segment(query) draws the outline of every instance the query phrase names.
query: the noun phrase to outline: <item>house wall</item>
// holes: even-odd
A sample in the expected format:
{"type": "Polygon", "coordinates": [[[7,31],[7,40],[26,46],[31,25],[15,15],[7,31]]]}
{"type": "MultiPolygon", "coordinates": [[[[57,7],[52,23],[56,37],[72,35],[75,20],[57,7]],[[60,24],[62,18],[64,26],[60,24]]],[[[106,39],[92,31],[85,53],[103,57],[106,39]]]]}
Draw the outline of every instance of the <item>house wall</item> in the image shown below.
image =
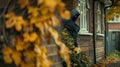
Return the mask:
{"type": "Polygon", "coordinates": [[[119,47],[120,41],[120,23],[113,20],[114,21],[111,21],[107,23],[108,25],[107,38],[108,38],[107,43],[107,54],[109,54],[113,51],[116,50],[120,51],[120,45],[119,47]]]}
{"type": "Polygon", "coordinates": [[[114,22],[116,23],[108,23],[108,30],[120,30],[120,23],[114,22]]]}
{"type": "Polygon", "coordinates": [[[48,57],[52,60],[53,64],[53,66],[51,67],[63,67],[61,60],[62,62],[62,60],[59,54],[58,53],[58,46],[57,45],[53,43],[54,44],[50,44],[46,46],[46,47],[48,51],[48,57]]]}
{"type": "MultiPolygon", "coordinates": [[[[89,15],[90,13],[89,18],[89,24],[88,22],[89,26],[89,32],[86,34],[79,34],[78,39],[78,43],[82,50],[83,52],[84,50],[90,59],[90,61],[92,64],[94,60],[93,56],[94,58],[93,47],[93,34],[92,36],[93,31],[93,9],[94,11],[93,7],[93,2],[94,1],[90,0],[90,6],[89,13],[90,11],[89,15]]],[[[96,33],[96,57],[97,59],[96,60],[98,61],[103,58],[104,58],[104,36],[98,35],[96,33]]],[[[102,12],[102,23],[101,21],[102,25],[102,34],[104,34],[104,5],[105,4],[101,3],[102,4],[101,8],[102,6],[101,14],[102,12]]],[[[73,3],[66,0],[66,2],[65,3],[69,5],[70,4],[71,4],[70,7],[66,7],[69,9],[72,9],[76,7],[76,6],[71,7],[72,4],[73,3]]],[[[97,28],[96,25],[97,27],[97,22],[95,22],[95,25],[96,29],[97,28]]],[[[95,8],[96,6],[97,5],[94,6],[95,8]]],[[[76,3],[78,3],[77,1],[76,3]]],[[[96,15],[96,12],[95,13],[96,15]]],[[[95,21],[95,18],[94,20],[95,21]]]]}
{"type": "MultiPolygon", "coordinates": [[[[93,45],[93,36],[91,35],[79,35],[78,38],[78,43],[82,51],[85,51],[89,58],[91,63],[93,63],[94,59],[93,56],[94,58],[93,45]]],[[[104,38],[103,36],[96,36],[96,59],[98,63],[103,57],[104,59],[104,40],[103,42],[104,38]]]]}
{"type": "MultiPolygon", "coordinates": [[[[93,60],[93,34],[92,36],[93,28],[93,10],[92,6],[93,8],[92,3],[94,1],[90,0],[90,6],[91,6],[89,10],[90,11],[89,20],[89,33],[87,34],[79,34],[78,39],[78,43],[82,50],[85,51],[86,51],[86,53],[90,59],[90,62],[93,62],[94,58],[93,60]]],[[[54,42],[53,44],[51,44],[47,46],[46,46],[48,51],[48,55],[53,61],[54,62],[53,67],[62,67],[61,60],[61,59],[57,52],[58,48],[55,44],[54,42]]],[[[104,38],[103,36],[98,36],[100,35],[96,36],[96,50],[97,60],[99,60],[99,58],[102,58],[104,54],[104,40],[103,42],[104,38]]],[[[66,4],[67,9],[71,10],[77,6],[78,1],[76,0],[63,0],[66,4]]],[[[3,66],[4,65],[1,61],[0,64],[0,66],[3,66]]],[[[9,64],[8,66],[4,66],[4,67],[8,67],[9,66],[10,67],[9,64]]],[[[104,30],[104,27],[102,24],[103,27],[102,27],[104,30]]],[[[11,67],[13,67],[12,65],[11,67]]],[[[104,34],[104,31],[103,32],[104,34]]]]}

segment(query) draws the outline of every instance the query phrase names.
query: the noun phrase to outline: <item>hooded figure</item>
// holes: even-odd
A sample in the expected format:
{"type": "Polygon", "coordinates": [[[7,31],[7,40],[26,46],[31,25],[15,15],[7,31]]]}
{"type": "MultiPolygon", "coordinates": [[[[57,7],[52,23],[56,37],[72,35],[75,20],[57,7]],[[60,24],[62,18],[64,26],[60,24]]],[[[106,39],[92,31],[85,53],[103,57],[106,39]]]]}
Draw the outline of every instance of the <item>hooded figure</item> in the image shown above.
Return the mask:
{"type": "Polygon", "coordinates": [[[78,47],[77,40],[77,35],[80,29],[80,27],[75,23],[78,18],[80,14],[76,9],[73,9],[71,12],[71,18],[68,20],[64,20],[64,27],[67,28],[68,31],[70,36],[74,39],[74,46],[77,47],[78,47]]]}

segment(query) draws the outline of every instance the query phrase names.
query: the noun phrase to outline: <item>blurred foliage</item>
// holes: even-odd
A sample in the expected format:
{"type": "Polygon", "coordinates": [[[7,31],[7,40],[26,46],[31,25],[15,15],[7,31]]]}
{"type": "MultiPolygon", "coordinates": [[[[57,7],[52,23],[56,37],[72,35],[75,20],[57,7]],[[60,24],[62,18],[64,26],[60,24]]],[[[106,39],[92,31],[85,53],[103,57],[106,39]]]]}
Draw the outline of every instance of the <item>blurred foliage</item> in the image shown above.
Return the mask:
{"type": "Polygon", "coordinates": [[[62,28],[62,42],[65,43],[66,46],[71,50],[72,50],[74,46],[73,40],[74,39],[70,37],[66,28],[62,28]]]}
{"type": "MultiPolygon", "coordinates": [[[[116,62],[120,61],[120,52],[117,50],[115,50],[107,56],[107,58],[111,58],[111,62],[113,60],[117,61],[116,62]]],[[[114,62],[115,61],[113,61],[113,62],[114,62]]]]}
{"type": "Polygon", "coordinates": [[[113,0],[113,2],[114,2],[112,6],[108,8],[106,17],[106,21],[112,20],[114,16],[115,16],[119,17],[120,13],[120,1],[118,0],[113,0]]]}
{"type": "Polygon", "coordinates": [[[93,66],[95,67],[105,67],[110,64],[114,64],[118,62],[120,62],[120,52],[116,50],[115,50],[109,54],[106,58],[107,59],[103,59],[99,62],[100,63],[93,66]]]}
{"type": "Polygon", "coordinates": [[[71,65],[73,67],[89,67],[90,64],[89,59],[84,51],[81,51],[80,47],[74,47],[73,39],[70,37],[68,32],[67,29],[63,27],[62,31],[63,29],[62,36],[62,42],[66,44],[65,45],[72,51],[68,54],[70,55],[71,65]]]}
{"type": "Polygon", "coordinates": [[[71,64],[73,67],[89,67],[90,64],[89,59],[84,51],[82,51],[78,53],[76,52],[78,51],[73,50],[71,54],[70,52],[70,56],[71,64]]]}
{"type": "Polygon", "coordinates": [[[15,2],[19,9],[24,11],[25,12],[21,14],[17,14],[15,11],[11,11],[5,14],[4,17],[6,19],[5,24],[5,26],[7,30],[13,30],[15,31],[11,33],[13,34],[9,34],[9,36],[15,35],[14,36],[10,41],[10,42],[5,44],[3,49],[2,50],[3,54],[3,58],[5,62],[9,64],[13,63],[18,67],[51,67],[52,65],[52,61],[48,58],[47,54],[47,50],[45,46],[43,45],[48,45],[47,40],[53,38],[58,47],[60,48],[58,52],[65,61],[67,65],[67,67],[70,67],[69,54],[68,56],[69,50],[63,43],[62,43],[58,33],[54,28],[59,26],[60,24],[60,20],[59,22],[58,15],[65,19],[69,19],[70,18],[70,14],[68,10],[65,9],[65,4],[60,0],[18,0],[15,2]]]}

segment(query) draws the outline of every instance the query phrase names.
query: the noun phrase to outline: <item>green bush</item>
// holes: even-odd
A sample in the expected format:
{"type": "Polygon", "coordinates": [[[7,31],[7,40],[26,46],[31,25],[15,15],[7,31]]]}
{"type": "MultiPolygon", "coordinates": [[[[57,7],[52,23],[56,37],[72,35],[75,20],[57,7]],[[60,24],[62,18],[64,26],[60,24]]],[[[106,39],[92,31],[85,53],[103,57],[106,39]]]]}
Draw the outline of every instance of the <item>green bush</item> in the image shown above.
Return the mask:
{"type": "MultiPolygon", "coordinates": [[[[80,50],[80,47],[73,48],[75,47],[73,47],[74,43],[73,45],[73,39],[70,37],[66,28],[63,28],[62,31],[62,42],[65,43],[65,44],[71,51],[70,55],[69,53],[71,64],[72,67],[89,67],[90,63],[89,65],[89,60],[85,52],[80,50]]],[[[64,67],[66,67],[65,65],[64,67]]],[[[65,63],[64,62],[64,64],[65,64],[65,63]]]]}
{"type": "Polygon", "coordinates": [[[118,50],[114,50],[114,51],[110,53],[107,57],[108,58],[110,58],[117,61],[117,62],[120,61],[120,52],[118,50]]]}
{"type": "Polygon", "coordinates": [[[70,53],[70,58],[72,67],[89,67],[90,63],[89,65],[89,60],[85,52],[82,51],[78,53],[76,51],[72,51],[71,55],[70,53]]]}

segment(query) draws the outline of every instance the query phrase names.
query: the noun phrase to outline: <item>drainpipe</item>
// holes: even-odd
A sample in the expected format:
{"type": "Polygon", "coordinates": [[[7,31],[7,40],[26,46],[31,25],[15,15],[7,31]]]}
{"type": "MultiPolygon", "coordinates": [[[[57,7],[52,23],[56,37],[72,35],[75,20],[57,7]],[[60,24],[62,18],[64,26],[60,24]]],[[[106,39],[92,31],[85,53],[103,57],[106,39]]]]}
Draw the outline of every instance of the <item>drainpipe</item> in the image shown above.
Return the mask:
{"type": "Polygon", "coordinates": [[[105,57],[104,55],[105,59],[107,55],[107,45],[108,41],[107,43],[108,30],[108,25],[106,21],[106,9],[108,8],[104,8],[104,19],[105,31],[105,35],[104,39],[105,39],[104,49],[105,53],[104,52],[105,57]]]}
{"type": "Polygon", "coordinates": [[[106,14],[107,8],[111,7],[112,5],[113,7],[113,2],[115,1],[111,0],[112,4],[111,5],[104,8],[104,19],[105,31],[105,35],[104,39],[105,39],[104,49],[105,53],[104,54],[106,59],[107,54],[107,50],[108,40],[107,36],[108,38],[108,23],[106,21],[106,14]]]}
{"type": "Polygon", "coordinates": [[[93,48],[94,60],[94,64],[96,64],[96,30],[95,17],[95,9],[94,11],[95,7],[95,1],[93,0],[93,6],[92,4],[93,8],[92,7],[93,12],[92,15],[93,13],[93,48]]]}

